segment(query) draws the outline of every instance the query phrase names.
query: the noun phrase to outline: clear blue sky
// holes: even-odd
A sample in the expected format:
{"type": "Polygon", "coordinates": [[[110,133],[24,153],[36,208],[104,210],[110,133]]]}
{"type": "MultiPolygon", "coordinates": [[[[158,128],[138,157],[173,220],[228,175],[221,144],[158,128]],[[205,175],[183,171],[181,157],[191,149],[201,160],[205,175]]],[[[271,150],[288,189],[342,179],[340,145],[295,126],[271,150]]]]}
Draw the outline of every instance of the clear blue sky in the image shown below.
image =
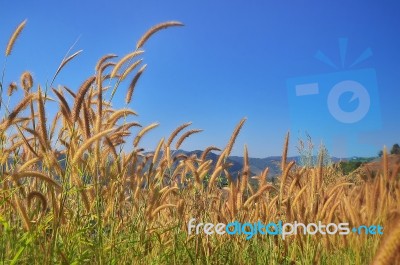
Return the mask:
{"type": "MultiPolygon", "coordinates": [[[[137,40],[149,27],[162,21],[175,20],[183,22],[185,27],[173,28],[157,33],[145,46],[145,59],[148,67],[138,84],[130,107],[139,113],[138,121],[144,124],[159,121],[161,126],[146,136],[143,143],[151,150],[160,138],[168,135],[177,126],[188,121],[193,121],[192,127],[204,129],[203,133],[191,137],[182,147],[187,150],[204,148],[209,145],[225,146],[233,129],[242,117],[248,117],[247,122],[239,137],[233,154],[240,155],[244,144],[248,144],[251,157],[263,157],[280,154],[285,133],[293,127],[287,82],[289,78],[315,76],[342,70],[333,68],[315,59],[314,54],[321,49],[334,63],[340,66],[338,38],[348,37],[347,61],[352,62],[367,48],[371,48],[374,55],[351,69],[375,68],[382,126],[359,137],[376,149],[352,149],[346,155],[375,155],[381,146],[400,142],[399,104],[400,94],[398,79],[400,72],[400,5],[395,1],[213,1],[206,0],[200,1],[38,1],[0,1],[0,47],[5,47],[10,35],[18,24],[27,17],[28,23],[8,62],[5,83],[17,80],[24,69],[32,71],[36,82],[43,85],[50,80],[69,47],[80,36],[74,51],[84,49],[83,53],[62,71],[55,83],[65,85],[76,90],[85,78],[94,73],[94,65],[101,56],[107,53],[115,53],[122,56],[134,49],[137,40]]],[[[121,107],[128,84],[124,84],[114,104],[121,107]]],[[[316,125],[324,119],[322,112],[316,110],[312,112],[316,125]]],[[[296,144],[297,132],[292,132],[291,154],[296,154],[296,144]]],[[[304,115],[304,119],[308,121],[311,117],[304,115]]],[[[334,129],[326,133],[336,133],[334,129]]]]}

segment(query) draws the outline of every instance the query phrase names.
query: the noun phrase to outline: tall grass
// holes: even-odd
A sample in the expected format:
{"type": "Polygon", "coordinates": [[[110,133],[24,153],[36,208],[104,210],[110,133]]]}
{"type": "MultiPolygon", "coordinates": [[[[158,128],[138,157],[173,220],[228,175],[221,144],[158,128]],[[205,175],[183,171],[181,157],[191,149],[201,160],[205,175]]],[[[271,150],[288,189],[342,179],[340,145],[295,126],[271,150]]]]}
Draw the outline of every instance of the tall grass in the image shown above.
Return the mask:
{"type": "MultiPolygon", "coordinates": [[[[301,167],[286,160],[289,143],[289,133],[285,138],[281,165],[282,173],[277,183],[267,183],[268,168],[257,176],[250,176],[247,147],[244,148],[244,167],[236,180],[230,175],[228,157],[246,119],[239,122],[225,148],[210,146],[199,156],[188,156],[175,151],[193,134],[202,130],[188,129],[191,123],[182,124],[165,140],[160,140],[155,151],[147,152],[141,145],[142,138],[159,125],[155,123],[143,127],[132,119],[137,114],[126,106],[120,109],[113,108],[112,97],[129,76],[133,76],[127,91],[126,102],[130,103],[135,86],[147,65],[142,65],[144,52],[140,49],[151,36],[162,28],[183,25],[174,21],[157,25],[144,34],[133,51],[119,60],[112,54],[104,56],[95,67],[96,74],[86,79],[76,91],[63,86],[45,88],[46,94],[27,71],[21,75],[21,83],[11,82],[14,98],[19,89],[24,95],[14,107],[1,100],[0,152],[0,261],[7,264],[200,264],[366,264],[373,261],[377,264],[395,264],[398,260],[399,239],[396,215],[400,209],[399,169],[389,172],[386,154],[383,158],[383,171],[374,178],[366,178],[355,184],[333,167],[324,166],[321,160],[315,167],[301,167]],[[385,240],[376,235],[289,236],[284,240],[275,236],[257,236],[247,241],[244,236],[225,236],[187,235],[187,224],[191,217],[203,222],[226,223],[236,220],[243,222],[265,222],[282,220],[286,222],[349,222],[351,226],[374,224],[394,227],[385,240]],[[206,157],[210,151],[219,152],[219,159],[215,164],[206,157]],[[227,179],[227,186],[220,186],[220,179],[227,179]],[[251,184],[250,178],[257,179],[257,185],[251,184]]],[[[11,37],[5,53],[8,57],[26,22],[24,21],[11,37]]],[[[64,66],[78,56],[76,52],[61,62],[53,81],[64,66]]]]}

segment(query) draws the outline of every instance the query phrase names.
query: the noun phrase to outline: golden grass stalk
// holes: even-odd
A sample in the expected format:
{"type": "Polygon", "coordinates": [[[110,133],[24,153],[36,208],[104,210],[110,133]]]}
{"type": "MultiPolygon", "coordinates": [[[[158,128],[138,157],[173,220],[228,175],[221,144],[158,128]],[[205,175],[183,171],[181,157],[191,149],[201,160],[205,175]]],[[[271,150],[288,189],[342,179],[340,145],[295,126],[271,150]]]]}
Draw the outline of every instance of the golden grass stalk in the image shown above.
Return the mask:
{"type": "Polygon", "coordinates": [[[17,82],[14,82],[10,83],[8,87],[7,94],[9,97],[13,95],[12,94],[16,91],[17,91],[18,87],[16,83],[17,82]]]}
{"type": "Polygon", "coordinates": [[[17,39],[21,33],[24,28],[26,24],[27,20],[26,19],[21,23],[19,25],[14,32],[8,42],[5,53],[6,56],[9,56],[11,53],[17,39]]]}
{"type": "Polygon", "coordinates": [[[67,64],[73,59],[80,54],[83,50],[80,50],[71,55],[67,58],[62,61],[60,65],[56,71],[56,72],[53,78],[51,83],[53,83],[55,79],[63,68],[64,68],[66,64],[67,64]]]}
{"type": "Polygon", "coordinates": [[[146,63],[145,65],[143,65],[135,75],[130,84],[128,90],[126,97],[126,102],[128,105],[131,101],[132,95],[137,82],[144,71],[146,69],[147,65],[146,63]]]}
{"type": "Polygon", "coordinates": [[[160,151],[161,151],[161,147],[163,146],[164,142],[164,138],[162,138],[158,144],[156,149],[154,153],[152,164],[155,165],[158,159],[160,151]]]}
{"type": "Polygon", "coordinates": [[[227,157],[229,156],[232,150],[234,144],[238,135],[246,120],[246,118],[243,118],[236,127],[230,139],[226,148],[224,149],[226,150],[225,155],[227,157]]]}
{"type": "Polygon", "coordinates": [[[125,56],[116,64],[111,73],[110,76],[112,78],[116,77],[116,76],[118,72],[121,68],[123,64],[125,64],[129,60],[145,52],[142,50],[138,50],[128,54],[125,56]]]}
{"type": "Polygon", "coordinates": [[[137,43],[136,48],[137,49],[141,48],[150,37],[154,34],[160,30],[165,29],[169,27],[176,26],[183,26],[184,24],[180,22],[176,21],[167,21],[169,22],[164,22],[156,25],[151,28],[141,37],[137,43]]]}
{"type": "Polygon", "coordinates": [[[93,76],[89,78],[88,78],[81,86],[76,96],[73,109],[72,112],[72,120],[74,124],[77,121],[79,114],[85,95],[94,81],[95,81],[95,77],[93,76]]]}
{"type": "Polygon", "coordinates": [[[46,149],[50,149],[50,145],[49,141],[48,136],[46,125],[46,117],[45,110],[42,93],[40,86],[39,85],[38,92],[38,101],[39,119],[40,132],[45,144],[46,149]]]}
{"type": "Polygon", "coordinates": [[[31,73],[27,71],[25,71],[21,76],[20,78],[21,86],[26,92],[30,92],[29,91],[33,86],[33,79],[31,73]]]}
{"type": "Polygon", "coordinates": [[[29,194],[28,192],[27,199],[28,206],[30,209],[32,201],[35,197],[38,198],[41,203],[42,207],[42,212],[45,212],[47,209],[47,200],[46,198],[41,192],[37,191],[31,191],[29,194]]]}
{"type": "Polygon", "coordinates": [[[273,188],[273,186],[271,185],[265,185],[259,189],[256,193],[247,199],[243,205],[244,208],[248,208],[250,204],[251,203],[256,199],[262,195],[266,190],[273,188]]]}
{"type": "Polygon", "coordinates": [[[192,123],[193,122],[190,122],[183,124],[176,128],[172,133],[168,139],[166,146],[169,147],[172,143],[176,136],[183,130],[187,127],[191,125],[192,123]]]}
{"type": "Polygon", "coordinates": [[[287,158],[288,149],[289,141],[289,131],[286,135],[285,140],[283,152],[282,156],[281,167],[281,171],[284,172],[285,170],[287,158]]]}
{"type": "Polygon", "coordinates": [[[138,60],[127,68],[120,77],[118,81],[118,82],[122,82],[139,64],[144,60],[141,59],[139,60],[138,60]]]}
{"type": "Polygon", "coordinates": [[[2,126],[0,126],[3,130],[7,129],[13,122],[14,120],[21,111],[27,107],[31,100],[34,96],[33,94],[28,94],[28,95],[24,97],[24,99],[19,102],[19,103],[9,115],[7,119],[2,123],[2,126]]]}
{"type": "Polygon", "coordinates": [[[35,178],[40,179],[52,185],[52,187],[56,188],[57,191],[61,191],[62,189],[61,185],[56,182],[56,181],[40,172],[36,171],[25,171],[21,172],[17,172],[12,175],[12,177],[17,183],[19,179],[24,178],[31,177],[35,178]]]}
{"type": "Polygon", "coordinates": [[[52,89],[53,91],[59,99],[60,101],[60,105],[62,109],[64,109],[65,112],[70,115],[71,113],[70,107],[69,106],[64,96],[58,91],[53,88],[52,89]]]}
{"type": "Polygon", "coordinates": [[[97,72],[101,70],[100,69],[103,65],[105,61],[109,60],[109,59],[117,57],[117,55],[115,54],[107,54],[100,58],[100,59],[97,63],[95,67],[95,71],[97,72]]]}
{"type": "Polygon", "coordinates": [[[284,191],[284,187],[286,183],[286,180],[292,167],[294,166],[295,162],[296,161],[291,161],[285,168],[284,172],[282,174],[280,182],[280,188],[279,192],[280,198],[280,202],[282,202],[283,198],[284,191]]]}
{"type": "Polygon", "coordinates": [[[114,112],[109,118],[107,122],[108,126],[111,127],[115,125],[115,124],[118,120],[119,119],[128,115],[133,115],[137,116],[137,113],[132,110],[128,109],[121,109],[119,110],[114,112]]]}
{"type": "Polygon", "coordinates": [[[133,144],[135,148],[136,148],[139,143],[141,139],[144,135],[145,134],[149,131],[153,129],[159,125],[158,123],[155,123],[151,124],[143,128],[138,134],[135,138],[133,144]]]}
{"type": "Polygon", "coordinates": [[[86,140],[82,146],[78,149],[74,155],[71,163],[74,165],[75,165],[85,151],[90,147],[92,143],[98,140],[104,136],[110,133],[114,130],[116,129],[112,128],[111,128],[98,133],[90,138],[91,139],[86,140]]]}
{"type": "Polygon", "coordinates": [[[180,149],[179,148],[182,144],[185,139],[191,135],[197,133],[204,131],[200,129],[194,129],[189,131],[188,131],[181,136],[177,142],[175,146],[176,150],[180,149]]]}
{"type": "Polygon", "coordinates": [[[213,151],[218,151],[218,152],[222,150],[217,147],[214,146],[210,146],[206,148],[203,152],[200,159],[203,161],[205,161],[208,154],[213,151]]]}
{"type": "Polygon", "coordinates": [[[90,114],[89,107],[86,101],[84,101],[83,106],[83,107],[84,129],[86,139],[89,139],[91,137],[90,126],[90,114]]]}
{"type": "Polygon", "coordinates": [[[373,265],[399,264],[400,252],[400,217],[393,221],[393,226],[385,236],[387,237],[382,241],[380,246],[377,251],[372,264],[373,265]]]}

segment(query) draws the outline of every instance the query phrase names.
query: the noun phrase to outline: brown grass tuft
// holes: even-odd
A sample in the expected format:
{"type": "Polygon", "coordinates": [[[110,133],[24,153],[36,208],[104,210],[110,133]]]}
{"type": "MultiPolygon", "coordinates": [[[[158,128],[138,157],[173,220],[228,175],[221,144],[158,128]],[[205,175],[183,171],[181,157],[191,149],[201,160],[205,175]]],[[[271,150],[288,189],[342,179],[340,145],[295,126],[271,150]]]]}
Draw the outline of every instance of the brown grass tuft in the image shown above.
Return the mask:
{"type": "Polygon", "coordinates": [[[141,67],[132,80],[129,86],[128,91],[126,97],[126,103],[129,104],[131,100],[133,92],[137,82],[144,71],[146,69],[147,65],[148,64],[146,64],[141,67]]]}
{"type": "Polygon", "coordinates": [[[24,28],[26,24],[27,20],[26,19],[21,23],[19,25],[14,32],[9,40],[9,41],[6,48],[5,55],[8,56],[11,54],[12,50],[17,39],[21,33],[24,28]]]}
{"type": "Polygon", "coordinates": [[[137,49],[141,48],[150,37],[154,34],[160,30],[165,29],[169,27],[176,26],[183,26],[184,24],[180,22],[176,21],[168,21],[170,22],[166,22],[158,24],[149,29],[141,38],[137,43],[136,48],[137,49]]]}

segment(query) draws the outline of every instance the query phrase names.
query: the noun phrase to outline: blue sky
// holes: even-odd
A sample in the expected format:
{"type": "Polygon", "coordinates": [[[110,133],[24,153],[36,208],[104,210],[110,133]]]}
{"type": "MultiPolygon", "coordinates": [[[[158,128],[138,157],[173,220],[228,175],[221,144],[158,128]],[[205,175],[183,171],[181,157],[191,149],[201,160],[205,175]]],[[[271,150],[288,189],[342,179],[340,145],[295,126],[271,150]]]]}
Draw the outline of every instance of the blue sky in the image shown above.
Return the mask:
{"type": "MultiPolygon", "coordinates": [[[[160,127],[148,134],[142,144],[150,149],[154,148],[161,137],[166,136],[179,125],[188,121],[193,121],[192,127],[206,130],[189,138],[183,145],[184,150],[201,149],[210,145],[225,146],[235,126],[243,116],[248,118],[233,151],[236,156],[242,154],[243,145],[247,143],[251,157],[263,157],[280,154],[285,133],[292,128],[291,154],[295,156],[298,132],[293,130],[294,124],[305,124],[312,118],[316,124],[323,124],[326,113],[320,109],[325,106],[319,102],[306,114],[301,109],[293,114],[287,82],[291,78],[317,76],[349,70],[341,67],[338,39],[344,37],[348,39],[346,63],[352,62],[368,47],[374,55],[350,70],[371,68],[375,69],[379,101],[379,118],[374,118],[382,125],[362,132],[350,141],[361,140],[373,148],[356,147],[347,149],[346,155],[375,156],[380,147],[400,142],[399,103],[400,91],[397,79],[400,72],[399,32],[400,18],[400,4],[393,1],[167,1],[71,1],[0,1],[0,47],[5,47],[9,37],[17,25],[27,17],[28,23],[8,61],[5,84],[18,79],[23,70],[32,70],[36,82],[44,85],[50,80],[69,47],[80,37],[73,51],[84,49],[83,53],[64,69],[55,83],[65,85],[76,90],[85,78],[94,73],[94,66],[100,57],[108,53],[115,53],[122,56],[134,49],[137,40],[151,25],[170,20],[177,20],[184,23],[185,27],[173,28],[160,32],[146,43],[144,60],[149,65],[137,86],[130,107],[139,113],[137,120],[144,124],[160,121],[160,127]],[[314,55],[319,49],[340,67],[335,69],[315,59],[314,55]]],[[[313,139],[317,145],[321,139],[316,135],[346,137],[334,129],[321,126],[313,139]]],[[[119,94],[113,102],[115,106],[122,106],[128,82],[120,87],[119,94]]]]}

